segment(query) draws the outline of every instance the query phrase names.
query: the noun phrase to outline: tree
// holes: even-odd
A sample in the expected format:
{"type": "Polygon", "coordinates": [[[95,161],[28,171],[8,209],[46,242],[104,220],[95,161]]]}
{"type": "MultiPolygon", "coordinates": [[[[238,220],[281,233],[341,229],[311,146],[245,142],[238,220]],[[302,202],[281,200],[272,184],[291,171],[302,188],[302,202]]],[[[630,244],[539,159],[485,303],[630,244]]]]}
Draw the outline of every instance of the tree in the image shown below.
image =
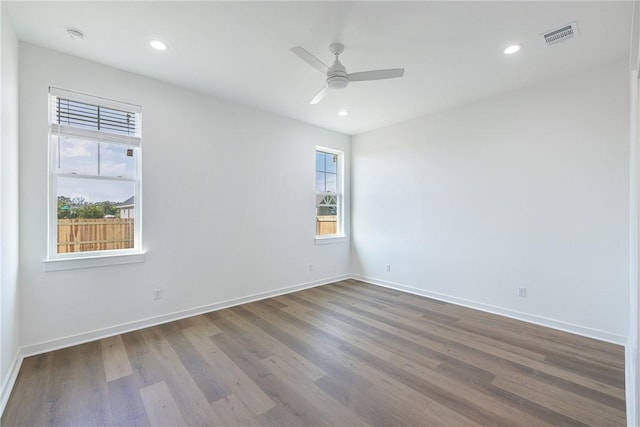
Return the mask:
{"type": "Polygon", "coordinates": [[[89,204],[84,197],[76,197],[70,200],[73,207],[81,207],[85,206],[89,204]]]}
{"type": "Polygon", "coordinates": [[[105,214],[103,207],[97,204],[86,204],[86,205],[79,207],[76,211],[78,218],[104,218],[105,214]]]}
{"type": "Polygon", "coordinates": [[[67,218],[72,218],[71,199],[64,196],[58,196],[57,205],[58,218],[60,219],[67,218]]]}
{"type": "Polygon", "coordinates": [[[78,197],[72,198],[64,196],[58,196],[57,205],[58,219],[89,218],[102,218],[107,215],[119,216],[119,208],[117,208],[115,203],[108,201],[96,202],[94,203],[88,202],[82,197],[78,197]]]}
{"type": "Polygon", "coordinates": [[[100,206],[101,206],[105,215],[111,215],[115,216],[118,212],[118,208],[115,207],[115,204],[109,201],[104,201],[96,204],[100,206]]]}

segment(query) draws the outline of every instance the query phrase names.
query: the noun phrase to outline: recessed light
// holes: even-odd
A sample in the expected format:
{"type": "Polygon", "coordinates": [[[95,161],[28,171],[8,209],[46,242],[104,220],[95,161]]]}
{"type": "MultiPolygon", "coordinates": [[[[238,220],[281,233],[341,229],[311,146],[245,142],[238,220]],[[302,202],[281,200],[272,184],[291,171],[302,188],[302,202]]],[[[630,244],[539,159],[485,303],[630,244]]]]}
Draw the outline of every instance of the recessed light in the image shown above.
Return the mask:
{"type": "Polygon", "coordinates": [[[70,38],[75,39],[83,39],[84,37],[84,33],[81,31],[75,28],[71,28],[71,27],[66,29],[67,34],[70,38]]]}
{"type": "Polygon", "coordinates": [[[149,43],[151,47],[158,50],[163,51],[167,49],[167,44],[159,40],[151,40],[149,43]]]}
{"type": "Polygon", "coordinates": [[[343,116],[347,116],[349,113],[349,111],[345,110],[341,110],[343,111],[338,112],[338,115],[343,116]]]}
{"type": "Polygon", "coordinates": [[[509,55],[513,54],[519,51],[522,47],[522,45],[520,44],[516,44],[509,46],[503,50],[504,54],[509,55]]]}

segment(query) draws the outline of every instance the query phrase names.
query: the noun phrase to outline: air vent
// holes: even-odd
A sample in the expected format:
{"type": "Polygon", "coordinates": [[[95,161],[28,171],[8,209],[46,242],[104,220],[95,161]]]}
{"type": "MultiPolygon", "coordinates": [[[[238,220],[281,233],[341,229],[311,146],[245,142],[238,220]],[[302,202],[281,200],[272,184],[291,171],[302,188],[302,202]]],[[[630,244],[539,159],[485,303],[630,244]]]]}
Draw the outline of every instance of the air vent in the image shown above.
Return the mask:
{"type": "Polygon", "coordinates": [[[556,29],[540,34],[543,38],[546,45],[549,46],[563,42],[578,35],[578,30],[576,21],[556,29]]]}

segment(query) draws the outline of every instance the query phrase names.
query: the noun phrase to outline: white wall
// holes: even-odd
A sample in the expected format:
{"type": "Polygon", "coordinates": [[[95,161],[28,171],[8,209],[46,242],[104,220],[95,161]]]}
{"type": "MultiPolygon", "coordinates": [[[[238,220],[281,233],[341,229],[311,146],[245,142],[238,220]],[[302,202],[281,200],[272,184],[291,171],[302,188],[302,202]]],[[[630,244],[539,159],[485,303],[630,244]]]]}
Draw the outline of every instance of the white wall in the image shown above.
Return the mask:
{"type": "Polygon", "coordinates": [[[349,161],[349,137],[139,76],[27,44],[20,44],[20,107],[21,275],[22,343],[27,352],[94,337],[90,332],[105,328],[112,333],[120,329],[112,327],[296,285],[329,280],[349,274],[349,242],[315,246],[314,146],[319,145],[344,150],[349,161]],[[47,87],[51,85],[141,105],[143,109],[143,192],[143,241],[147,253],[145,263],[44,273],[42,263],[46,255],[47,215],[47,87]],[[163,288],[163,300],[153,301],[153,288],[163,288]]]}
{"type": "Polygon", "coordinates": [[[1,100],[0,169],[0,415],[6,403],[15,374],[14,366],[19,357],[18,254],[18,85],[18,43],[3,5],[0,6],[1,22],[0,96],[1,100]]]}
{"type": "Polygon", "coordinates": [[[448,111],[356,136],[352,144],[353,165],[352,170],[352,271],[369,281],[411,288],[421,293],[625,344],[628,326],[629,234],[629,100],[627,63],[620,63],[512,92],[448,111]],[[517,286],[527,286],[527,298],[517,297],[517,286]],[[391,264],[391,272],[385,272],[385,264],[391,264]]]}

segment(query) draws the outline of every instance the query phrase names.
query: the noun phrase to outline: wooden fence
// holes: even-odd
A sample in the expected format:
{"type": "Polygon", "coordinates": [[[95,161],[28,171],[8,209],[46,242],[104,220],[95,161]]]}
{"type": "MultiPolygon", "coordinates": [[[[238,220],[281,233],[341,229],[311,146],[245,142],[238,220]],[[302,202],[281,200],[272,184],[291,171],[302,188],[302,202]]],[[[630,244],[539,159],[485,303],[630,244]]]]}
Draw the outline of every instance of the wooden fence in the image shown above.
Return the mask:
{"type": "Polygon", "coordinates": [[[80,219],[58,219],[58,253],[94,251],[104,250],[125,249],[132,248],[134,244],[134,219],[130,218],[109,218],[87,219],[84,218],[80,219]]]}
{"type": "Polygon", "coordinates": [[[318,215],[316,223],[316,235],[333,235],[337,233],[337,216],[333,215],[318,215]]]}

